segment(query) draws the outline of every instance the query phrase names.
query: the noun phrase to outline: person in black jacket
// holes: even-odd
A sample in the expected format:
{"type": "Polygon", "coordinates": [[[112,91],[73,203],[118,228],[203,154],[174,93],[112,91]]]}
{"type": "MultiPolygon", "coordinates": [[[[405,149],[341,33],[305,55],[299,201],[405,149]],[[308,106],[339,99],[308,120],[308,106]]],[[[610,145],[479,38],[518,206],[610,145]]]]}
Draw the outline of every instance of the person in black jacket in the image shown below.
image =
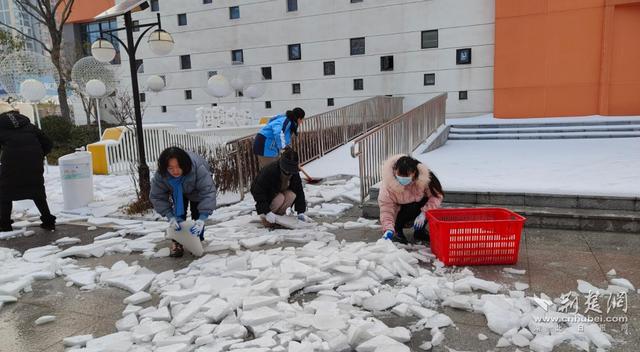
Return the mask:
{"type": "Polygon", "coordinates": [[[309,219],[304,213],[307,207],[301,178],[299,174],[299,160],[298,155],[292,148],[285,148],[279,160],[268,165],[260,170],[251,187],[251,192],[255,200],[257,213],[261,216],[263,224],[267,227],[274,227],[276,220],[276,215],[285,215],[288,208],[294,205],[299,220],[307,222],[309,219]]]}
{"type": "Polygon", "coordinates": [[[9,104],[2,102],[0,108],[0,232],[12,231],[11,221],[12,201],[30,199],[34,201],[41,214],[42,228],[51,231],[55,230],[55,218],[51,213],[47,204],[44,183],[44,158],[51,150],[53,145],[50,139],[46,137],[44,133],[31,123],[29,119],[13,109],[9,104]]]}

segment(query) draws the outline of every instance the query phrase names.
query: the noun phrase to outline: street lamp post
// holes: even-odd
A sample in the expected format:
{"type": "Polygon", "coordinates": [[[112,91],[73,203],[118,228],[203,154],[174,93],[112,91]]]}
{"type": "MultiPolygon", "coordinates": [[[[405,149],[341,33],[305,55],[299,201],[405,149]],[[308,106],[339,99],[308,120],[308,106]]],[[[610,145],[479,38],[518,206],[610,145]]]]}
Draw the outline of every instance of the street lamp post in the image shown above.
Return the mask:
{"type": "Polygon", "coordinates": [[[133,9],[129,9],[123,13],[114,13],[109,17],[114,17],[118,15],[124,15],[124,20],[125,24],[124,28],[118,28],[103,31],[100,23],[100,39],[93,43],[92,48],[92,55],[98,60],[102,62],[109,62],[113,60],[116,54],[115,49],[111,43],[104,39],[104,34],[108,35],[116,40],[122,45],[128,56],[131,75],[131,80],[134,108],[139,166],[138,166],[140,191],[143,197],[148,197],[150,189],[150,172],[146,160],[143,131],[142,122],[142,118],[136,62],[136,53],[139,45],[145,34],[155,27],[159,27],[149,37],[148,44],[153,52],[160,55],[166,55],[172,50],[174,42],[170,34],[163,30],[161,26],[160,14],[157,14],[157,21],[153,23],[134,25],[131,14],[133,9]],[[134,41],[133,32],[134,28],[147,28],[136,41],[134,41]],[[121,40],[118,36],[113,34],[124,30],[126,33],[126,43],[121,40]]]}

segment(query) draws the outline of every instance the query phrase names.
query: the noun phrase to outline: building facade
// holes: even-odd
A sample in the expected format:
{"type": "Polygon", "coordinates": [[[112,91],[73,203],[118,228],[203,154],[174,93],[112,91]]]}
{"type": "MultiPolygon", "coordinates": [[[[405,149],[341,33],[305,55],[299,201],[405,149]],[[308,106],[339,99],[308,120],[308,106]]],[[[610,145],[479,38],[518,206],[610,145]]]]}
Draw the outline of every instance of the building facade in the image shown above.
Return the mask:
{"type": "MultiPolygon", "coordinates": [[[[11,0],[0,0],[0,22],[19,29],[23,33],[38,39],[46,44],[51,41],[48,34],[41,24],[26,13],[11,0]]],[[[32,39],[22,38],[25,45],[25,50],[35,52],[43,55],[45,52],[41,44],[32,39]]],[[[11,30],[4,26],[0,26],[0,30],[5,30],[17,35],[16,30],[11,30]]]]}

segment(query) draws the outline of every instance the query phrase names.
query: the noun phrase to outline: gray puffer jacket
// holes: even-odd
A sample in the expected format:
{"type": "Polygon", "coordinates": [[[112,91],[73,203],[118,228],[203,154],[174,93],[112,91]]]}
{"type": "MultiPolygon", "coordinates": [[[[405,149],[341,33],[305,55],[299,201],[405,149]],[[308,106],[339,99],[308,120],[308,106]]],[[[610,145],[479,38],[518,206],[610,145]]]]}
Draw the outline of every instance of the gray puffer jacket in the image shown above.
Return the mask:
{"type": "MultiPolygon", "coordinates": [[[[217,190],[208,164],[203,158],[196,154],[191,152],[187,152],[191,158],[192,164],[192,168],[188,175],[184,175],[183,188],[183,195],[191,201],[198,203],[198,210],[201,215],[211,215],[216,207],[216,196],[217,190]]],[[[174,213],[172,199],[173,189],[168,181],[168,177],[163,177],[160,173],[156,171],[151,186],[150,199],[156,212],[165,217],[172,217],[174,213]]]]}

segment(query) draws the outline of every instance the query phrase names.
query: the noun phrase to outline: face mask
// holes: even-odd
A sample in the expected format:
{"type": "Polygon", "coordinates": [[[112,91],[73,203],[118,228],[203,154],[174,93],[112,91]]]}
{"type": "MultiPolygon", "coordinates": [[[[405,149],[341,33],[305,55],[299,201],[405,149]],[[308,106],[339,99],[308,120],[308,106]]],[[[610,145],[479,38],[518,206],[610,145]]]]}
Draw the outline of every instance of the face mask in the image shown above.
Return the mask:
{"type": "Polygon", "coordinates": [[[406,186],[412,183],[412,177],[406,177],[396,176],[397,181],[403,186],[406,186]]]}

